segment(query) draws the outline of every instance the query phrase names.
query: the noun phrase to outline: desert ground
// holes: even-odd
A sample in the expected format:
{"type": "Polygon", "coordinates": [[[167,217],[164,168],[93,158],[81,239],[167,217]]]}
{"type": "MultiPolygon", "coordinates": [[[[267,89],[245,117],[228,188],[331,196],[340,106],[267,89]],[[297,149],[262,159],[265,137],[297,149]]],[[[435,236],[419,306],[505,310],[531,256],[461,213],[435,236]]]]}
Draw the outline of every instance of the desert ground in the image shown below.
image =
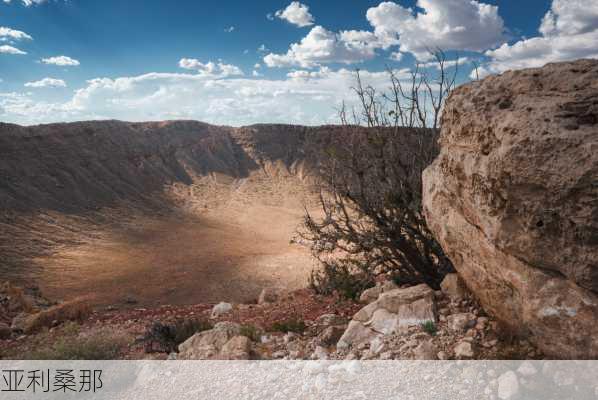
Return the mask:
{"type": "Polygon", "coordinates": [[[128,303],[140,306],[153,306],[163,304],[190,304],[221,301],[246,302],[256,299],[263,287],[294,289],[305,287],[309,273],[314,264],[306,248],[290,241],[303,216],[302,200],[285,194],[271,191],[259,185],[259,179],[246,179],[241,182],[232,179],[229,183],[206,185],[216,198],[212,197],[210,204],[202,204],[201,198],[187,198],[191,203],[186,211],[159,216],[143,215],[135,216],[123,224],[116,224],[100,231],[78,244],[62,246],[50,254],[34,258],[36,271],[34,280],[44,294],[53,299],[67,300],[75,297],[92,295],[94,303],[104,305],[128,303]]]}

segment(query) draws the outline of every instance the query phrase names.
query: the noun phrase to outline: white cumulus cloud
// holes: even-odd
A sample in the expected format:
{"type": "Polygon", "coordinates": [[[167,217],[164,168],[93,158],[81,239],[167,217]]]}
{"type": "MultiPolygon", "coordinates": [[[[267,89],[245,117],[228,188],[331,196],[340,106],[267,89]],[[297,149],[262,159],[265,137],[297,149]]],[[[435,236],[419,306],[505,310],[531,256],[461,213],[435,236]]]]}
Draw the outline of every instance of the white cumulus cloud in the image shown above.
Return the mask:
{"type": "MultiPolygon", "coordinates": [[[[279,10],[273,15],[278,18],[286,21],[297,26],[302,27],[310,26],[314,24],[314,18],[309,11],[309,7],[297,1],[292,1],[284,10],[279,10]]],[[[268,14],[268,19],[272,19],[272,15],[268,14]]]]}
{"type": "Polygon", "coordinates": [[[287,67],[296,66],[308,68],[332,62],[349,64],[363,61],[374,57],[377,44],[377,38],[373,33],[364,31],[342,31],[338,33],[332,32],[320,26],[316,26],[298,43],[292,44],[286,54],[278,54],[270,53],[264,57],[264,63],[270,67],[287,67]]]}
{"type": "Polygon", "coordinates": [[[53,87],[65,87],[67,86],[65,81],[64,80],[47,77],[38,81],[28,82],[23,85],[26,87],[38,88],[53,87]]]}
{"type": "Polygon", "coordinates": [[[57,56],[46,58],[42,58],[41,61],[42,63],[47,64],[61,66],[79,66],[80,62],[77,60],[67,56],[61,55],[62,56],[57,56]]]}
{"type": "Polygon", "coordinates": [[[15,47],[8,45],[4,45],[0,46],[0,54],[6,54],[23,55],[27,54],[26,52],[19,49],[15,47]]]}
{"type": "Polygon", "coordinates": [[[429,58],[429,50],[437,48],[450,50],[484,51],[501,43],[503,39],[504,23],[498,12],[498,6],[489,5],[475,0],[417,0],[417,7],[424,11],[419,12],[392,2],[382,2],[378,6],[368,9],[366,16],[380,41],[380,45],[384,48],[399,44],[401,52],[408,52],[414,54],[419,60],[425,60],[429,58]]]}
{"type": "MultiPolygon", "coordinates": [[[[344,99],[349,107],[357,104],[355,95],[350,88],[355,85],[355,73],[347,69],[331,70],[324,67],[317,71],[298,70],[281,79],[231,77],[222,79],[203,74],[187,73],[150,73],[131,77],[109,78],[97,78],[88,81],[84,87],[77,89],[71,98],[63,102],[52,103],[36,100],[32,93],[14,93],[0,98],[0,120],[25,124],[92,119],[119,119],[136,121],[174,119],[195,119],[213,123],[239,126],[262,122],[308,124],[338,123],[338,109],[344,99]]],[[[361,74],[364,84],[369,84],[381,90],[388,89],[388,76],[386,72],[371,72],[363,70],[361,74]]]]}
{"type": "Polygon", "coordinates": [[[494,50],[490,50],[485,53],[491,60],[479,70],[481,76],[491,73],[499,73],[512,69],[539,67],[549,62],[572,60],[580,58],[598,58],[598,2],[594,0],[554,0],[550,9],[545,15],[540,24],[539,29],[540,36],[520,40],[510,45],[506,43],[494,50]]]}
{"type": "Polygon", "coordinates": [[[0,27],[0,38],[6,38],[14,40],[24,40],[22,39],[32,40],[32,37],[28,34],[22,31],[17,30],[9,28],[10,27],[0,27]]]}
{"type": "Polygon", "coordinates": [[[211,61],[204,63],[196,59],[188,58],[184,58],[179,61],[179,67],[186,69],[193,70],[197,71],[199,75],[200,74],[210,76],[216,76],[223,77],[239,75],[243,75],[243,71],[238,67],[231,64],[227,64],[219,62],[216,63],[211,61]]]}

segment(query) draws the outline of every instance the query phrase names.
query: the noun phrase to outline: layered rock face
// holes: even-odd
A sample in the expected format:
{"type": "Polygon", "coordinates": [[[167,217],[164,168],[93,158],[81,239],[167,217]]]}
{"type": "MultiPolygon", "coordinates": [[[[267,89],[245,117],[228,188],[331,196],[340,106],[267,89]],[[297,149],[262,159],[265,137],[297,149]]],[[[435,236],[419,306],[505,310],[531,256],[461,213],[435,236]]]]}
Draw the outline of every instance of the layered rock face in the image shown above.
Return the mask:
{"type": "Polygon", "coordinates": [[[486,310],[504,322],[515,331],[530,334],[535,343],[549,356],[575,358],[598,358],[598,61],[581,60],[577,62],[550,64],[542,68],[510,72],[465,85],[455,90],[447,102],[443,117],[440,155],[424,173],[424,209],[428,223],[469,288],[478,296],[486,310]]]}

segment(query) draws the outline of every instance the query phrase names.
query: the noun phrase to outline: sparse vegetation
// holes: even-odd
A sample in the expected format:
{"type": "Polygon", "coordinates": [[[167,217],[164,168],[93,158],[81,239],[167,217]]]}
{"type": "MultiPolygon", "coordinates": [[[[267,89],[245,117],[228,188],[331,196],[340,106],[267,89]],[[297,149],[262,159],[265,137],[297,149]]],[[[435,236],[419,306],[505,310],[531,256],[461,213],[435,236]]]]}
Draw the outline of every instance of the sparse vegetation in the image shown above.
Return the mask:
{"type": "Polygon", "coordinates": [[[307,327],[304,321],[297,319],[289,319],[284,321],[279,321],[272,324],[270,331],[281,332],[287,333],[288,332],[298,333],[300,334],[304,332],[307,327]]]}
{"type": "Polygon", "coordinates": [[[446,98],[454,86],[457,72],[448,74],[444,54],[438,50],[435,54],[439,73],[431,77],[429,69],[416,67],[408,83],[396,71],[389,70],[391,93],[378,93],[374,88],[363,84],[358,70],[355,90],[360,106],[359,110],[351,110],[352,122],[345,107],[339,112],[344,128],[342,134],[319,135],[312,138],[310,151],[318,170],[317,186],[323,218],[319,218],[307,212],[300,235],[311,244],[312,253],[322,264],[322,269],[312,274],[311,284],[320,293],[328,294],[335,291],[354,299],[362,290],[373,285],[377,274],[387,273],[400,284],[426,283],[437,289],[444,275],[454,269],[428,228],[422,210],[422,173],[438,153],[437,137],[441,111],[446,98]]]}
{"type": "Polygon", "coordinates": [[[124,347],[131,343],[131,338],[126,335],[113,332],[106,329],[84,335],[77,333],[73,333],[79,329],[75,329],[74,324],[69,326],[69,331],[65,331],[65,335],[49,346],[41,347],[25,354],[22,359],[46,360],[104,360],[117,359],[122,352],[124,347]]]}
{"type": "Polygon", "coordinates": [[[195,334],[202,331],[212,329],[213,326],[207,320],[187,319],[185,320],[178,320],[170,324],[159,322],[155,322],[149,327],[144,336],[143,341],[145,345],[145,351],[149,353],[158,351],[169,353],[177,350],[179,345],[195,334]]]}
{"type": "Polygon", "coordinates": [[[261,330],[255,326],[253,325],[242,325],[240,331],[241,335],[246,337],[255,342],[259,342],[261,335],[261,330]]]}
{"type": "Polygon", "coordinates": [[[421,324],[421,329],[432,336],[435,336],[438,330],[436,325],[434,321],[428,320],[421,324]]]}

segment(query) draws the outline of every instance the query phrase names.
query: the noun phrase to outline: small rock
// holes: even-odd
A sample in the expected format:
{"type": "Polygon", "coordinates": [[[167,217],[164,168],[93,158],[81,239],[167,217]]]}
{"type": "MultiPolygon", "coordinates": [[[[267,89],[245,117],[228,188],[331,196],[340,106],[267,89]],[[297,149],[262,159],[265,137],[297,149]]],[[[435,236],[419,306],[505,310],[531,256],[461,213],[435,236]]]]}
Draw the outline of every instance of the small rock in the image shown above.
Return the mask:
{"type": "Polygon", "coordinates": [[[482,346],[486,348],[491,348],[496,346],[498,342],[498,340],[497,339],[493,339],[482,343],[482,346]]]}
{"type": "Polygon", "coordinates": [[[233,307],[232,308],[232,304],[224,302],[220,302],[212,308],[211,315],[212,318],[216,318],[231,311],[233,307]]]}
{"type": "Polygon", "coordinates": [[[276,289],[272,288],[263,288],[258,298],[258,304],[265,304],[274,303],[279,299],[280,291],[276,289]]]}
{"type": "Polygon", "coordinates": [[[446,360],[448,359],[448,355],[443,351],[441,351],[437,353],[437,356],[438,360],[446,360]]]}
{"type": "Polygon", "coordinates": [[[472,344],[472,343],[465,341],[461,341],[454,349],[455,357],[461,359],[468,358],[472,358],[475,356],[474,351],[472,344]]]}
{"type": "Polygon", "coordinates": [[[450,330],[456,333],[460,333],[465,331],[471,324],[474,318],[472,314],[468,313],[461,313],[457,314],[452,314],[447,317],[448,326],[450,330]]]}
{"type": "Polygon", "coordinates": [[[498,379],[498,397],[503,400],[513,399],[519,392],[519,382],[516,374],[512,371],[507,371],[501,375],[498,379]]]}

